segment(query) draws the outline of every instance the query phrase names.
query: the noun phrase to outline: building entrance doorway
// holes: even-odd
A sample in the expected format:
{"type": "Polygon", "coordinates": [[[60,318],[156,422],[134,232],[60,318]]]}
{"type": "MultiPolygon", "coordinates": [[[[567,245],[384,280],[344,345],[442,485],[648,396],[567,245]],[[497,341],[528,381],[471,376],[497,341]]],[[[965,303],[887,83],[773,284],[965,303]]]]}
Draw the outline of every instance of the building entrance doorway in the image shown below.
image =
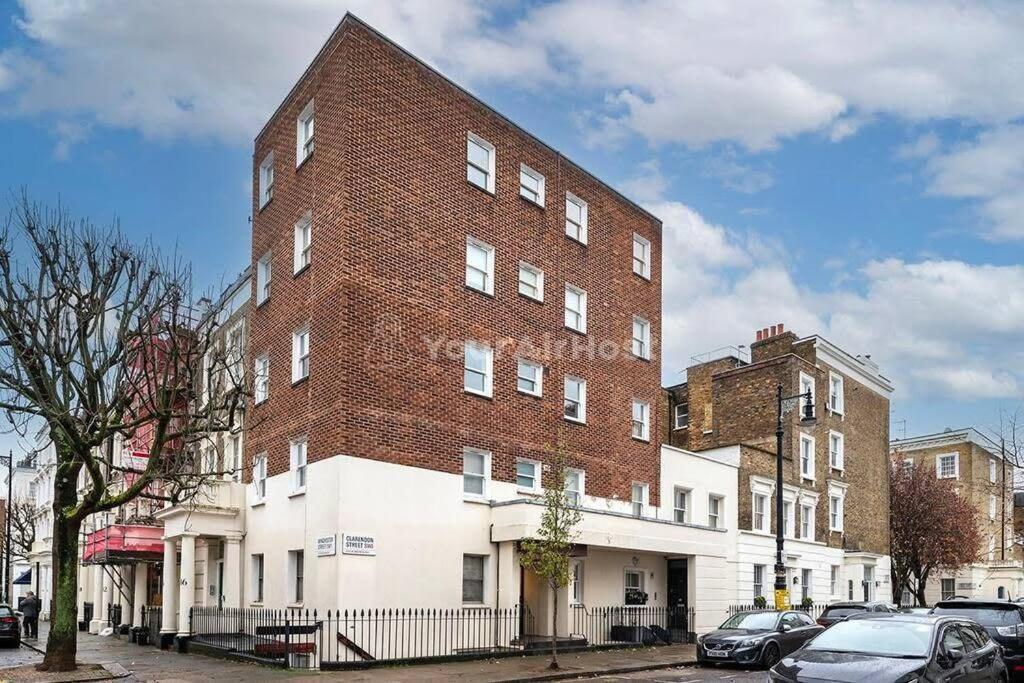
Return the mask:
{"type": "Polygon", "coordinates": [[[688,623],[688,564],[686,559],[672,559],[667,561],[667,604],[669,608],[668,626],[671,631],[674,642],[686,642],[685,637],[692,629],[688,623]]]}

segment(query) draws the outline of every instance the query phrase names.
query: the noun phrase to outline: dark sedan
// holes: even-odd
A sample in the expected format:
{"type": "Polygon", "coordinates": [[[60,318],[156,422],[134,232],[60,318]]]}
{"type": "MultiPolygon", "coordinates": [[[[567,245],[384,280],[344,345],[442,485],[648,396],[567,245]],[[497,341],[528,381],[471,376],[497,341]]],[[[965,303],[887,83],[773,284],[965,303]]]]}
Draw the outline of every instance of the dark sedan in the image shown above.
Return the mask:
{"type": "Polygon", "coordinates": [[[1006,681],[1007,672],[1000,656],[1000,647],[975,623],[959,617],[887,613],[871,618],[854,618],[837,623],[774,666],[769,673],[769,680],[779,683],[796,683],[830,681],[845,683],[868,681],[875,683],[895,683],[963,681],[1006,681]]]}
{"type": "Polygon", "coordinates": [[[893,612],[888,603],[877,601],[871,602],[838,602],[827,606],[817,620],[818,624],[827,628],[853,614],[868,613],[888,613],[893,612]]]}
{"type": "Polygon", "coordinates": [[[7,645],[16,647],[20,645],[20,620],[13,610],[8,605],[0,605],[0,643],[7,645]]]}
{"type": "Polygon", "coordinates": [[[981,625],[992,639],[1002,647],[1002,656],[1012,680],[1024,681],[1024,606],[1017,603],[994,600],[990,601],[969,599],[956,599],[937,602],[931,613],[955,616],[972,620],[981,625]]]}
{"type": "Polygon", "coordinates": [[[797,611],[758,611],[738,613],[730,617],[716,630],[698,638],[697,658],[700,663],[730,663],[771,667],[782,657],[794,651],[823,630],[807,614],[797,611]]]}

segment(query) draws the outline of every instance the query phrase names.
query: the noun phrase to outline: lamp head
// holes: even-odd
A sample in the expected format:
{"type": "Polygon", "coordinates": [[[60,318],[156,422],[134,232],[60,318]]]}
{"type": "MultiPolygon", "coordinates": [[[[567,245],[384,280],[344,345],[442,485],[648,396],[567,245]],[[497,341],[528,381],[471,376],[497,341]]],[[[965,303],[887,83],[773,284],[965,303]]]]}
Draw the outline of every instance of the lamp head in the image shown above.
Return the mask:
{"type": "Polygon", "coordinates": [[[812,393],[809,391],[802,395],[804,402],[801,413],[801,424],[810,425],[816,423],[816,419],[815,414],[812,393]]]}

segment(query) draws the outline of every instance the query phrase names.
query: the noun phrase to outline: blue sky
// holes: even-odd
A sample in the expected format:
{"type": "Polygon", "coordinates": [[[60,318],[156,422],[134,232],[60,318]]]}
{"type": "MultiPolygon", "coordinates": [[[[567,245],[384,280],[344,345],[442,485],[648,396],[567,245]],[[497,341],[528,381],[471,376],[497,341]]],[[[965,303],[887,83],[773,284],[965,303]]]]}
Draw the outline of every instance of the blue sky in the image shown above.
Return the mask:
{"type": "Polygon", "coordinates": [[[249,257],[251,139],[347,8],[660,216],[665,224],[664,381],[677,382],[691,355],[726,345],[750,344],[755,329],[782,321],[799,334],[820,333],[854,353],[870,353],[896,383],[892,421],[910,434],[961,425],[996,426],[1002,411],[1015,412],[1024,392],[1024,266],[1024,5],[1004,4],[761,2],[690,3],[634,0],[475,3],[471,0],[350,2],[264,0],[160,3],[87,0],[73,4],[20,0],[0,24],[0,190],[26,187],[39,200],[62,200],[73,212],[103,223],[118,217],[127,234],[189,255],[199,281],[213,288],[235,276],[249,257]]]}

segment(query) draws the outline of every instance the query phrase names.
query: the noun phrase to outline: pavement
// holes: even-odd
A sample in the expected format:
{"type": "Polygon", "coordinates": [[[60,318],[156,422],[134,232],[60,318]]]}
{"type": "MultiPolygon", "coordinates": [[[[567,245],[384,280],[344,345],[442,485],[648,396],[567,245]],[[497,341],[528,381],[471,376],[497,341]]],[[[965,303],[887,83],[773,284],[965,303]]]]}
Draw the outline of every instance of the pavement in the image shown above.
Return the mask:
{"type": "MultiPolygon", "coordinates": [[[[758,672],[757,678],[744,678],[745,671],[723,669],[699,669],[695,667],[695,645],[686,645],[564,653],[559,656],[561,670],[554,672],[548,670],[549,656],[508,657],[484,660],[320,673],[291,671],[220,659],[197,654],[184,654],[131,644],[125,639],[79,634],[79,658],[81,662],[119,666],[128,671],[128,675],[120,680],[174,683],[181,681],[233,681],[248,683],[267,680],[317,679],[335,681],[404,683],[414,681],[461,681],[477,683],[510,683],[514,681],[548,681],[603,676],[603,680],[693,681],[729,679],[739,681],[764,680],[764,672],[758,672]],[[710,677],[702,677],[706,671],[710,677]]],[[[45,623],[40,623],[40,640],[26,642],[19,650],[0,649],[0,681],[4,681],[3,668],[38,663],[43,655],[27,646],[45,647],[45,623]]]]}

